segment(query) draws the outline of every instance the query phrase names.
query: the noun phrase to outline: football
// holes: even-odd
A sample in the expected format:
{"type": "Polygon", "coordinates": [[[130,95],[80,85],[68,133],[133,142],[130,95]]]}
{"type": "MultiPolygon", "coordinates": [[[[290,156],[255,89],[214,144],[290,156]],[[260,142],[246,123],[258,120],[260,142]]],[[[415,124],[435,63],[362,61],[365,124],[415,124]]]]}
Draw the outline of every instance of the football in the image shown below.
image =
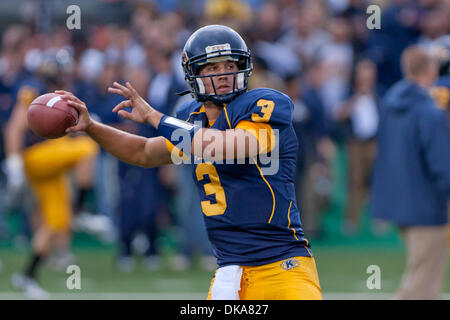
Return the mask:
{"type": "Polygon", "coordinates": [[[43,138],[52,139],[58,138],[63,136],[66,134],[65,130],[70,127],[76,125],[78,121],[78,111],[62,99],[60,95],[53,93],[47,93],[36,98],[31,104],[27,112],[27,119],[29,128],[36,134],[43,138]]]}

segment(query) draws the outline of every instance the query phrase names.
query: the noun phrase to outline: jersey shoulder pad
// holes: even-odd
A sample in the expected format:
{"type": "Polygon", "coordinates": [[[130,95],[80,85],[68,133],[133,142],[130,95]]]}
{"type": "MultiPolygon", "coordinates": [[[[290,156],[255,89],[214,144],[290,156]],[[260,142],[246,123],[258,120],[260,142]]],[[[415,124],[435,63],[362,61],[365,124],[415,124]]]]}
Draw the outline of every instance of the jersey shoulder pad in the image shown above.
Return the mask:
{"type": "Polygon", "coordinates": [[[232,102],[232,106],[230,106],[231,114],[230,119],[233,129],[240,121],[244,120],[256,122],[267,123],[274,127],[281,127],[290,125],[292,121],[293,104],[290,98],[285,94],[273,89],[263,88],[258,88],[245,93],[232,102]]]}
{"type": "Polygon", "coordinates": [[[203,104],[199,102],[195,101],[188,101],[180,106],[176,112],[175,117],[181,120],[187,121],[192,113],[197,112],[200,110],[203,104]]]}

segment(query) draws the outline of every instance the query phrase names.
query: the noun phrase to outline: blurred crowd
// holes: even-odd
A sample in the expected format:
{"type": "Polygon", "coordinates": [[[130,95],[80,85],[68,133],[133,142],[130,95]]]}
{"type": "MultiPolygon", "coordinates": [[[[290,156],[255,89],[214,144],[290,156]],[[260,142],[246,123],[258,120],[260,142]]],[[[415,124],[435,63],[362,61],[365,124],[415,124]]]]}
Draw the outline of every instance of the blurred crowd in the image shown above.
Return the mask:
{"type": "MultiPolygon", "coordinates": [[[[126,131],[149,137],[155,135],[154,129],[121,119],[110,110],[123,99],[106,91],[113,82],[130,81],[140,94],[155,108],[170,116],[190,96],[178,97],[176,93],[187,89],[181,66],[181,51],[186,40],[195,29],[208,24],[223,24],[231,27],[244,37],[252,53],[254,71],[249,83],[250,88],[270,87],[288,94],[294,103],[293,123],[299,142],[296,182],[297,197],[306,238],[322,237],[322,214],[330,205],[334,183],[333,164],[339,149],[345,151],[347,162],[347,206],[343,214],[342,233],[349,235],[357,233],[361,223],[361,215],[367,203],[373,162],[376,152],[375,136],[379,119],[378,105],[386,90],[401,78],[400,55],[407,46],[418,43],[430,50],[443,47],[450,53],[450,2],[442,0],[384,0],[376,1],[354,0],[215,0],[193,1],[174,0],[170,1],[113,1],[116,9],[124,13],[126,23],[81,24],[81,30],[68,30],[65,23],[55,23],[43,33],[42,19],[26,20],[1,30],[0,65],[0,127],[4,127],[16,102],[19,88],[37,78],[43,81],[57,81],[60,88],[72,92],[85,102],[90,112],[102,122],[126,131]],[[377,4],[381,9],[381,30],[369,30],[366,24],[368,16],[366,10],[369,4],[377,4]]],[[[86,202],[81,211],[109,218],[113,227],[103,229],[103,239],[118,242],[118,266],[125,271],[134,269],[133,250],[141,247],[148,268],[158,268],[162,230],[172,230],[176,244],[175,266],[181,269],[190,266],[193,257],[199,256],[204,266],[213,265],[212,253],[204,228],[200,205],[192,180],[189,166],[167,166],[155,169],[144,169],[128,165],[101,151],[96,160],[91,200],[86,202]]],[[[30,209],[23,201],[10,201],[4,192],[0,191],[0,236],[8,237],[7,213],[14,209],[23,218],[19,233],[28,234],[30,209]]],[[[7,176],[2,172],[1,190],[6,188],[7,176]]],[[[0,149],[1,162],[5,157],[3,145],[0,149]]],[[[78,212],[79,221],[84,216],[78,212]]]]}

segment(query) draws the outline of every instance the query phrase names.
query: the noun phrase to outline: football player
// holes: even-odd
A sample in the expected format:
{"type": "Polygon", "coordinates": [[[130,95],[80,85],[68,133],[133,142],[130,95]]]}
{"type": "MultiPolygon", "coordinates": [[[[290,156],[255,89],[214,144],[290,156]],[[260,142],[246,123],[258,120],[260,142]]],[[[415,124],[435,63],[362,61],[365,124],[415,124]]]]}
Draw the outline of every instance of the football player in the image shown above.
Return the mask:
{"type": "Polygon", "coordinates": [[[218,266],[208,294],[208,299],[322,299],[321,290],[315,262],[308,240],[304,237],[294,190],[294,175],[298,142],[292,126],[293,104],[287,95],[271,89],[256,89],[248,91],[247,83],[252,71],[252,64],[250,52],[241,36],[229,27],[218,25],[209,25],[198,30],[190,36],[184,47],[182,64],[191,93],[195,100],[181,107],[174,118],[164,115],[151,107],[128,82],[124,86],[116,82],[109,90],[127,98],[112,110],[127,119],[151,125],[157,130],[159,137],[146,138],[126,133],[100,123],[90,118],[86,105],[70,92],[56,91],[80,112],[78,125],[68,128],[68,132],[84,131],[109,152],[124,162],[145,167],[153,167],[176,162],[180,159],[193,163],[193,178],[197,186],[209,239],[213,246],[218,266]]]}
{"type": "Polygon", "coordinates": [[[37,281],[37,271],[50,254],[56,254],[61,257],[72,257],[68,252],[71,240],[71,229],[72,207],[71,188],[68,173],[77,166],[79,171],[84,173],[77,175],[76,183],[80,190],[90,188],[93,182],[91,178],[92,166],[99,149],[97,144],[85,135],[46,140],[34,134],[27,126],[27,114],[28,108],[34,99],[45,92],[69,84],[61,80],[67,78],[68,74],[62,71],[62,66],[53,55],[44,58],[42,64],[35,73],[35,77],[30,77],[24,80],[18,90],[15,106],[5,129],[6,168],[8,186],[12,189],[19,190],[27,182],[36,198],[38,215],[29,217],[39,221],[33,230],[31,254],[23,273],[13,274],[12,283],[15,288],[23,291],[28,298],[37,299],[48,299],[47,291],[43,290],[37,281]]]}

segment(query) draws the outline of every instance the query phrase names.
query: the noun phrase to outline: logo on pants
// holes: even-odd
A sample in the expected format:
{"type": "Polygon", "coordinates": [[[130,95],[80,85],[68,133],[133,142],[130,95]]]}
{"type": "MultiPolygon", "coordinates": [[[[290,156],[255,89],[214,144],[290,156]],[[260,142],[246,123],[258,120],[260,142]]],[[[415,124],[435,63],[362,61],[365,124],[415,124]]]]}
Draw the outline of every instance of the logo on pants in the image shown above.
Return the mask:
{"type": "Polygon", "coordinates": [[[287,271],[295,268],[300,266],[300,264],[298,260],[294,258],[289,258],[291,259],[284,260],[280,265],[282,269],[287,271]]]}

